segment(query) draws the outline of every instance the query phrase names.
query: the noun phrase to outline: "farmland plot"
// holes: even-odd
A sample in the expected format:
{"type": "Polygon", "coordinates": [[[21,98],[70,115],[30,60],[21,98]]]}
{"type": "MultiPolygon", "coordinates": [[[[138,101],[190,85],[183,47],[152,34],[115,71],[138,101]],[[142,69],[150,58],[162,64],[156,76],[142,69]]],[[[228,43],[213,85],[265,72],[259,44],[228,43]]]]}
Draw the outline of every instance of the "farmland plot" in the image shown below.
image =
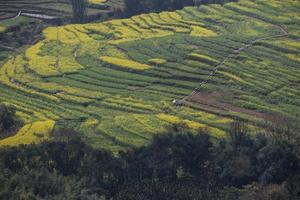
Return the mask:
{"type": "MultiPolygon", "coordinates": [[[[8,19],[14,17],[19,16],[32,16],[30,17],[39,16],[45,16],[45,18],[52,17],[59,18],[72,17],[72,6],[69,0],[12,0],[6,1],[8,0],[0,0],[0,20],[8,19]]],[[[120,9],[124,6],[122,0],[88,0],[87,16],[93,16],[108,13],[113,11],[113,9],[120,9]]]]}
{"type": "MultiPolygon", "coordinates": [[[[203,6],[199,8],[189,7],[173,12],[143,14],[127,19],[114,20],[98,23],[49,27],[43,31],[45,39],[19,53],[11,55],[0,69],[0,101],[13,105],[17,108],[20,117],[30,124],[43,121],[55,121],[58,126],[66,126],[71,122],[77,124],[87,141],[96,147],[105,147],[115,151],[128,147],[145,145],[154,134],[161,132],[171,124],[184,124],[193,131],[205,129],[217,138],[226,137],[229,125],[236,118],[248,120],[253,131],[261,130],[261,125],[265,120],[270,121],[278,120],[283,118],[299,122],[300,95],[299,18],[300,3],[296,1],[251,1],[243,0],[238,3],[230,3],[223,6],[215,5],[203,6]],[[185,99],[185,106],[178,108],[172,106],[173,99],[185,99]]],[[[9,138],[0,144],[8,144],[9,138]]],[[[28,134],[22,134],[25,139],[28,134]]]]}

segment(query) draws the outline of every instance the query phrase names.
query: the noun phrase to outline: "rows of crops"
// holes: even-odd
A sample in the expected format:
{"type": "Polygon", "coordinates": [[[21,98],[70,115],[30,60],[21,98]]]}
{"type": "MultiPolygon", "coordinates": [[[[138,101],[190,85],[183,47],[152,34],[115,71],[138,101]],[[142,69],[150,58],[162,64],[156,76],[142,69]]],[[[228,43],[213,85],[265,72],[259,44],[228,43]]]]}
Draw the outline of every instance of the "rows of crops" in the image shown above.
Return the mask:
{"type": "Polygon", "coordinates": [[[217,137],[224,137],[233,119],[237,117],[249,120],[253,124],[252,131],[258,131],[263,120],[272,120],[283,117],[292,120],[299,120],[300,97],[299,82],[300,78],[299,35],[300,4],[295,1],[251,1],[243,0],[238,3],[231,3],[224,6],[213,5],[196,8],[190,7],[174,12],[144,14],[125,19],[82,25],[70,25],[46,28],[43,33],[46,38],[17,55],[12,55],[0,69],[0,101],[17,107],[19,116],[29,124],[42,121],[56,121],[58,125],[74,124],[84,133],[87,140],[93,145],[109,148],[115,151],[128,146],[139,146],[148,142],[154,134],[161,132],[171,124],[183,123],[193,130],[206,129],[217,137]],[[283,33],[281,26],[289,30],[289,36],[260,41],[223,62],[230,54],[254,40],[283,33]],[[186,107],[176,108],[172,106],[172,99],[180,99],[191,93],[200,83],[207,80],[207,84],[202,86],[199,93],[191,98],[186,107]],[[209,75],[219,66],[213,78],[209,75]],[[283,7],[285,13],[278,15],[283,7]]]}
{"type": "MultiPolygon", "coordinates": [[[[70,0],[28,0],[0,0],[0,20],[13,17],[17,15],[21,9],[23,13],[40,14],[52,16],[60,18],[67,17],[72,17],[72,8],[70,0]]],[[[89,0],[89,5],[87,11],[88,16],[95,15],[111,12],[114,9],[122,8],[124,6],[122,0],[89,0]]]]}

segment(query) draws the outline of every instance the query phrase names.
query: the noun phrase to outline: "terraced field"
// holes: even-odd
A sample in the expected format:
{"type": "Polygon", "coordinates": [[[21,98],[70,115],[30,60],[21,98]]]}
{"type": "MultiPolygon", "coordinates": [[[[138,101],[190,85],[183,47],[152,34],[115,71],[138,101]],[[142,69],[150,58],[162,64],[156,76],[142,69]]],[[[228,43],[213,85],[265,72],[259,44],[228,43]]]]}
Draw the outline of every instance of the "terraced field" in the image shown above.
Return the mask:
{"type": "Polygon", "coordinates": [[[161,132],[171,124],[184,123],[193,130],[204,128],[216,137],[224,137],[229,128],[229,124],[236,118],[248,119],[251,123],[253,132],[260,131],[262,123],[283,118],[299,122],[300,104],[300,37],[300,2],[291,0],[283,1],[254,1],[243,0],[238,3],[230,3],[223,6],[215,5],[203,6],[199,8],[189,7],[173,12],[164,12],[157,14],[145,14],[126,19],[91,24],[50,27],[44,30],[45,39],[19,53],[10,56],[0,69],[0,101],[16,106],[19,115],[25,122],[28,132],[21,128],[21,134],[0,141],[0,145],[14,145],[47,139],[53,122],[58,126],[67,126],[78,127],[90,143],[96,147],[105,147],[114,151],[131,146],[140,146],[146,144],[154,134],[161,132]],[[45,123],[46,129],[34,134],[35,123],[45,123]],[[178,108],[172,105],[173,99],[184,99],[184,106],[178,108]]]}
{"type": "MultiPolygon", "coordinates": [[[[52,17],[57,18],[63,18],[72,16],[72,8],[70,0],[15,0],[0,0],[0,20],[14,17],[20,14],[26,16],[33,16],[35,15],[52,17]],[[18,12],[23,11],[20,13],[18,12]]],[[[106,14],[111,12],[115,9],[119,9],[124,7],[122,0],[89,0],[89,5],[87,11],[88,16],[106,14]]]]}

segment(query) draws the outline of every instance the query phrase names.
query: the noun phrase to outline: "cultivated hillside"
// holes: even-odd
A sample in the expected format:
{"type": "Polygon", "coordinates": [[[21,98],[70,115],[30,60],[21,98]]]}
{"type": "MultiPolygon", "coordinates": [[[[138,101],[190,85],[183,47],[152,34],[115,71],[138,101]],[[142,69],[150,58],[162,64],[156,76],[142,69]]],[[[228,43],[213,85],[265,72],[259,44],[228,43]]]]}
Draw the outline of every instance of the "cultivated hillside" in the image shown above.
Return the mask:
{"type": "Polygon", "coordinates": [[[44,39],[21,52],[12,54],[0,69],[0,101],[16,106],[19,115],[25,122],[25,126],[14,136],[1,140],[0,145],[13,145],[36,142],[48,138],[51,131],[55,126],[67,125],[78,128],[85,134],[85,138],[93,145],[109,148],[115,151],[126,146],[139,146],[148,142],[155,133],[163,131],[169,124],[184,123],[192,129],[207,128],[215,137],[224,137],[233,119],[238,118],[247,120],[252,124],[251,128],[254,132],[260,129],[265,121],[279,121],[283,118],[299,122],[300,104],[300,40],[300,2],[292,0],[282,1],[277,0],[267,1],[262,0],[254,1],[242,0],[238,3],[229,3],[224,6],[216,5],[203,6],[199,8],[189,7],[173,12],[164,12],[157,14],[145,14],[126,19],[80,25],[69,25],[58,27],[49,27],[43,31],[44,39]],[[184,99],[182,107],[175,107],[171,104],[174,99],[184,99]]]}
{"type": "MultiPolygon", "coordinates": [[[[1,20],[17,16],[21,10],[21,15],[27,16],[39,14],[37,15],[46,15],[52,17],[59,18],[72,17],[72,8],[70,0],[8,0],[0,0],[0,20],[1,20]]],[[[89,6],[88,4],[87,15],[89,16],[102,14],[112,12],[113,9],[119,9],[124,6],[122,0],[88,0],[89,6]]]]}

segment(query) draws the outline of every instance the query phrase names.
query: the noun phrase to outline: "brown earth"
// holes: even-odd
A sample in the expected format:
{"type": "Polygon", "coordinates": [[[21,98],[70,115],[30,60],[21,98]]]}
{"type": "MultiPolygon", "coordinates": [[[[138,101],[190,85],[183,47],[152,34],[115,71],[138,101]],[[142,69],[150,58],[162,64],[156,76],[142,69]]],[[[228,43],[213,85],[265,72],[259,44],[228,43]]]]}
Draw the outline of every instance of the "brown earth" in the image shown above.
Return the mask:
{"type": "Polygon", "coordinates": [[[275,115],[265,114],[267,113],[262,113],[258,111],[239,107],[233,105],[228,102],[229,98],[231,100],[238,99],[238,95],[219,92],[205,93],[207,92],[197,92],[197,93],[192,96],[191,96],[190,100],[191,102],[214,108],[215,109],[222,111],[222,113],[226,113],[231,111],[246,114],[254,117],[257,118],[269,121],[277,121],[279,117],[275,115]],[[230,97],[227,96],[230,95],[230,97]]]}

